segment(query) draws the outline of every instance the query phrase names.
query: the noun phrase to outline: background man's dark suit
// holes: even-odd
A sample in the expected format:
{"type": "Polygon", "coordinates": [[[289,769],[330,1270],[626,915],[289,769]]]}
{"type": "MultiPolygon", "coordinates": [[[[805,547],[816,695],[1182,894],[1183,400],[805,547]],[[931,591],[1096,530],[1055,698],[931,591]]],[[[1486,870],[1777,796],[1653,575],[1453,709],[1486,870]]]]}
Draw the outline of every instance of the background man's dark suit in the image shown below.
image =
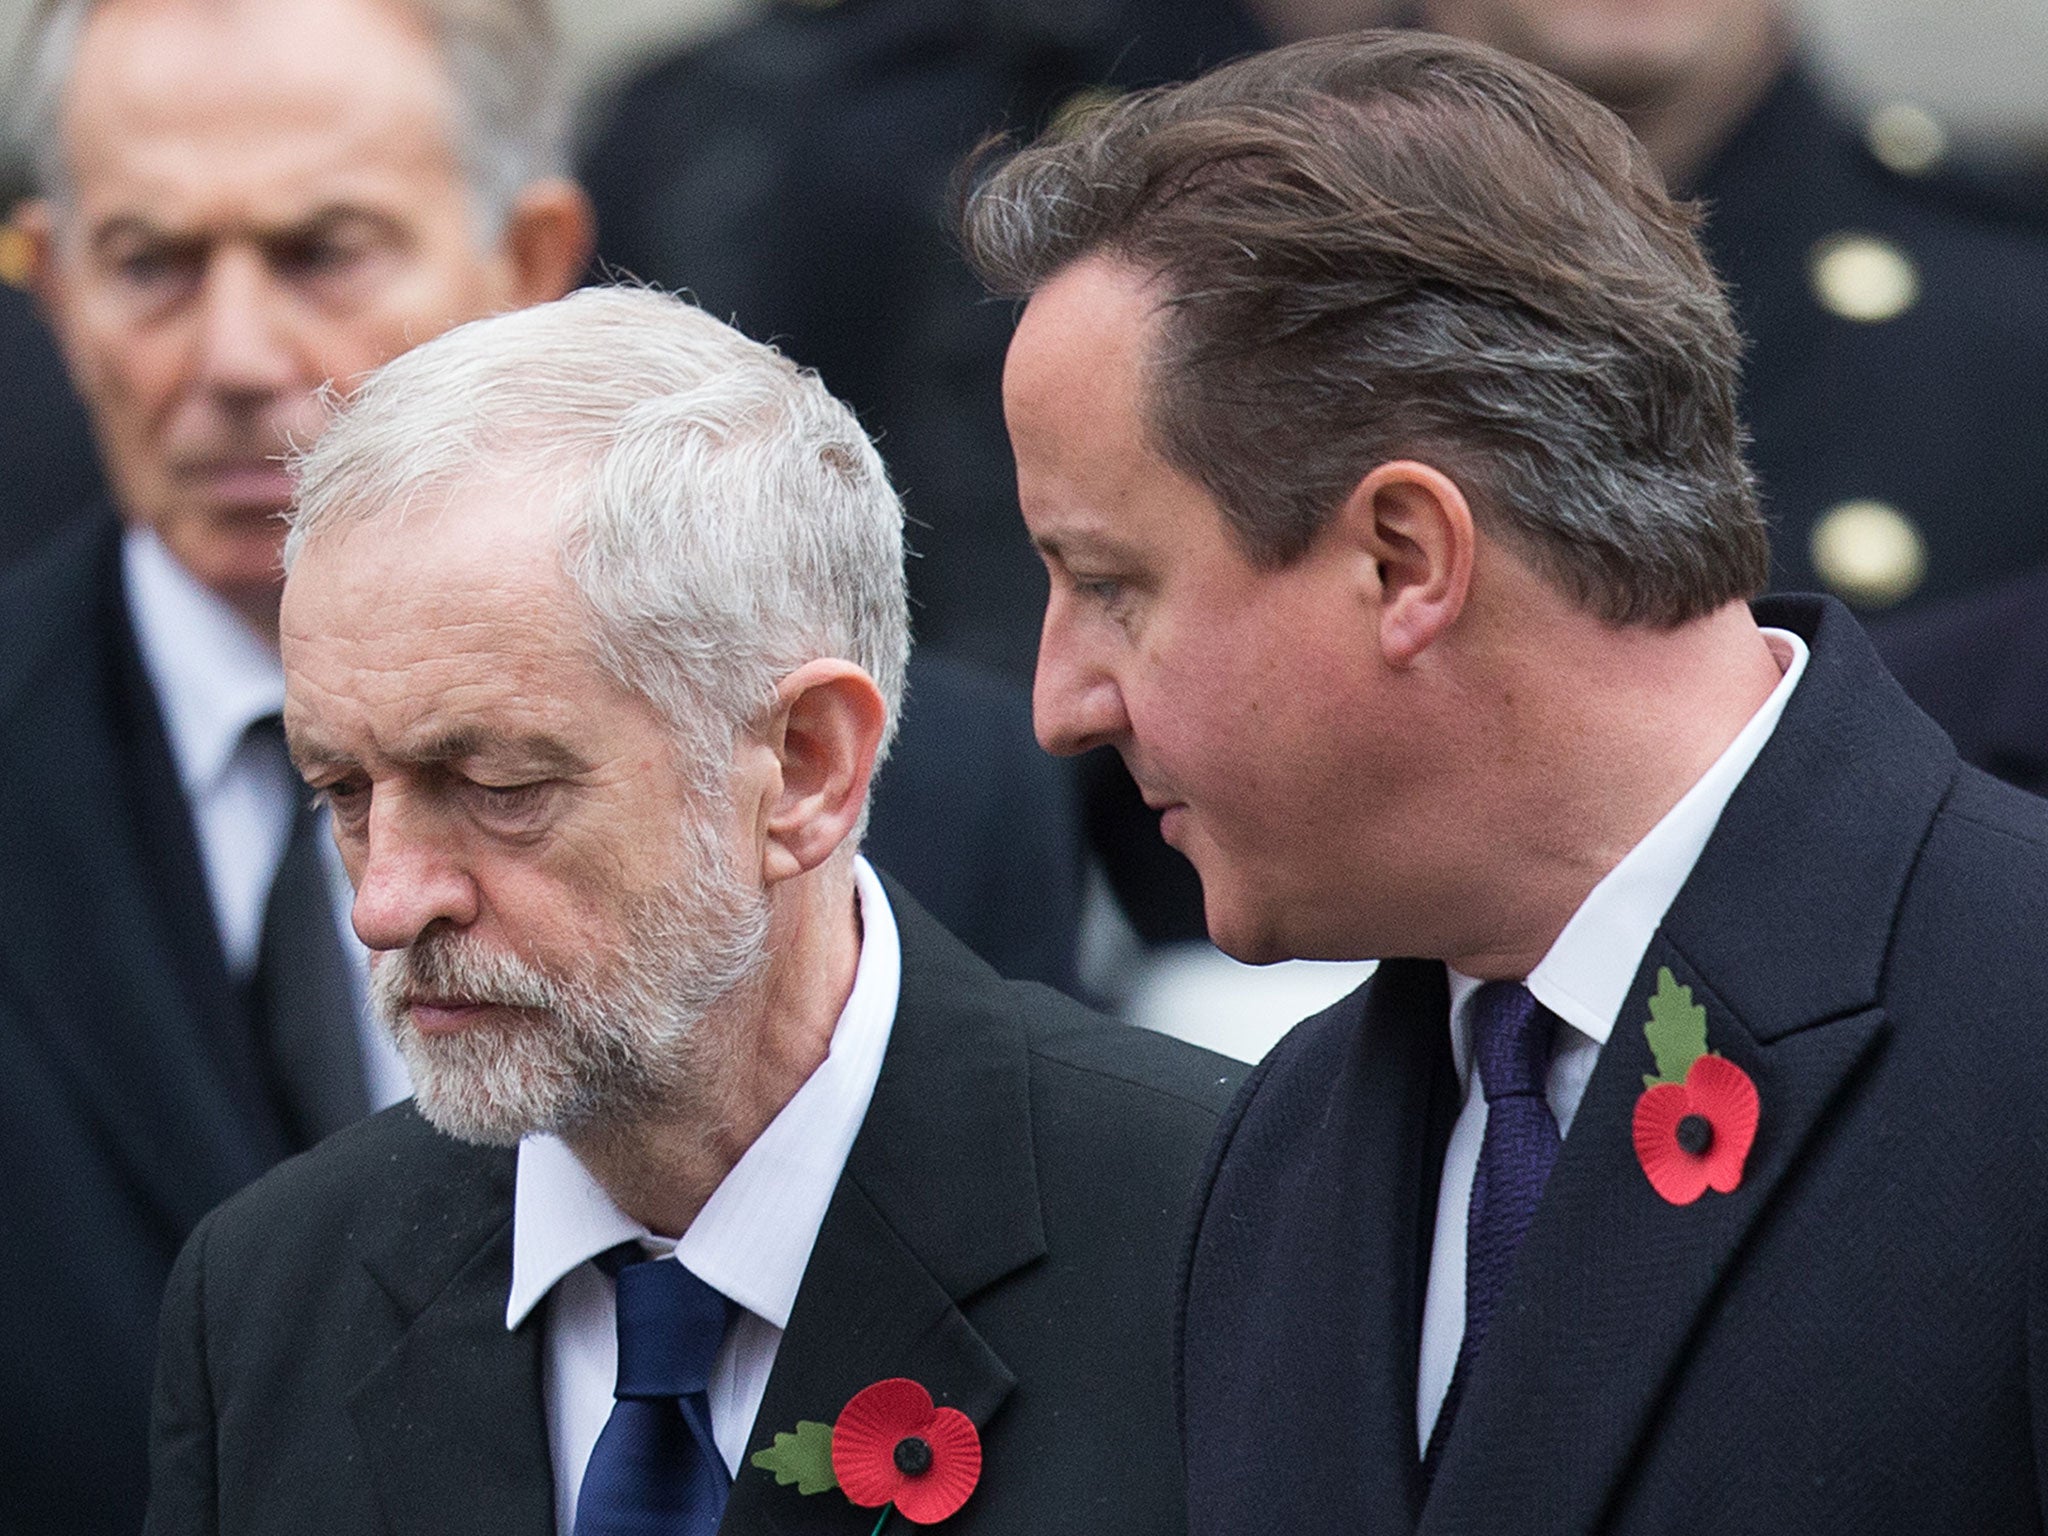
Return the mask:
{"type": "Polygon", "coordinates": [[[2048,1296],[2042,1105],[2048,1102],[2048,808],[1960,764],[1947,740],[1897,692],[1846,612],[1800,601],[1761,605],[1759,617],[1810,635],[1810,668],[1653,941],[1551,1176],[1466,1392],[1426,1506],[1416,1464],[1416,1359],[1438,1171],[1456,1106],[1439,963],[1392,961],[1360,993],[1295,1029],[1242,1096],[1206,1181],[1184,1286],[1181,1357],[1192,1530],[1224,1536],[1385,1532],[2007,1532],[2040,1529],[2048,1372],[2038,1342],[2048,1296]],[[1652,1059],[1641,1030],[1659,967],[1669,967],[1706,1008],[1709,1045],[1751,1074],[1761,1095],[1761,1125],[1739,1189],[1678,1208],[1659,1199],[1636,1164],[1629,1123],[1652,1059]]]}
{"type": "MultiPolygon", "coordinates": [[[[955,1532],[1176,1532],[1184,1525],[1169,1389],[1171,1269],[1187,1188],[1229,1089],[1230,1065],[1087,1014],[1052,992],[1000,982],[897,889],[892,890],[904,951],[902,998],[875,1097],[819,1236],[749,1444],[749,1455],[804,1418],[829,1422],[855,1390],[892,1374],[913,1377],[984,1426],[982,1486],[945,1528],[955,1532]]],[[[441,1138],[404,1106],[341,1135],[272,1175],[207,1219],[182,1258],[166,1304],[150,1529],[163,1534],[221,1532],[539,1536],[553,1527],[538,1318],[507,1334],[513,1156],[441,1138]]],[[[867,1533],[876,1518],[833,1492],[806,1497],[743,1465],[721,1530],[867,1533]]]]}
{"type": "Polygon", "coordinates": [[[147,1408],[158,1297],[180,1243],[202,1213],[292,1150],[259,1069],[243,1006],[223,960],[189,813],[121,595],[119,529],[110,513],[68,529],[0,583],[0,890],[0,1179],[0,1487],[0,1530],[37,1532],[132,1528],[144,1501],[147,1408]]]}

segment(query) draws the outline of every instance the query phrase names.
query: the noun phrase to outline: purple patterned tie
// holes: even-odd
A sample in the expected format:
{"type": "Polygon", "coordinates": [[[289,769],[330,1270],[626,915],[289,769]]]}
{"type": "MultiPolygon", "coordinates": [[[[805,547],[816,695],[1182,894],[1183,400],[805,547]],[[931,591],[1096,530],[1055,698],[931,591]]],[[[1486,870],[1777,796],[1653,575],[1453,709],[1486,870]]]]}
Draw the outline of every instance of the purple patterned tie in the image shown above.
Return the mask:
{"type": "Polygon", "coordinates": [[[1545,1093],[1557,1020],[1520,982],[1496,981],[1480,986],[1470,1004],[1473,1055],[1487,1106],[1487,1119],[1468,1209],[1465,1328],[1451,1382],[1433,1430],[1423,1464],[1432,1477],[1475,1357],[1486,1337],[1493,1313],[1558,1153],[1561,1137],[1545,1093]]]}

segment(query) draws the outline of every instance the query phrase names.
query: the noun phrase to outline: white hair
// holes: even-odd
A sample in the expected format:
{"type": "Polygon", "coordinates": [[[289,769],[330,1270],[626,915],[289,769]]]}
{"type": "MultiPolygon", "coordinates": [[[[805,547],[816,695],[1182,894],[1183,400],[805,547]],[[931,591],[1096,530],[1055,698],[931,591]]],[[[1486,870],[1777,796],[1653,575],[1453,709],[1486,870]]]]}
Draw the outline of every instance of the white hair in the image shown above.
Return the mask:
{"type": "MultiPolygon", "coordinates": [[[[400,10],[418,20],[438,42],[452,94],[452,141],[474,201],[482,239],[495,239],[502,231],[520,192],[537,180],[567,174],[569,113],[555,29],[546,0],[391,0],[400,10]]],[[[39,190],[61,202],[67,198],[69,169],[61,129],[63,104],[86,20],[105,0],[41,0],[25,32],[18,65],[16,131],[29,151],[39,190]]]]}
{"type": "Polygon", "coordinates": [[[462,483],[516,486],[553,512],[565,571],[586,607],[599,664],[668,719],[706,786],[727,769],[738,734],[761,721],[783,676],[822,655],[852,660],[874,679],[896,723],[909,645],[900,503],[866,432],[815,376],[680,299],[640,287],[594,287],[548,304],[468,323],[413,349],[370,376],[311,447],[296,457],[297,505],[284,553],[288,570],[306,544],[339,529],[442,504],[462,483]]]}

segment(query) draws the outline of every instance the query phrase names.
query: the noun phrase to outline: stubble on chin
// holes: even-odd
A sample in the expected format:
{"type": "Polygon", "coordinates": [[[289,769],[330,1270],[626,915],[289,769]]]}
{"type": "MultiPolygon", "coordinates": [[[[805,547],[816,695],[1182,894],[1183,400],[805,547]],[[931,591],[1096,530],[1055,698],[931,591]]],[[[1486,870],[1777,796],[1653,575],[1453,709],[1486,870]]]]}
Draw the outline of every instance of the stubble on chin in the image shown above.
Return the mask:
{"type": "Polygon", "coordinates": [[[429,933],[405,949],[376,956],[371,987],[373,1006],[411,1071],[416,1105],[429,1122],[451,1137],[486,1145],[511,1146],[530,1134],[556,1134],[572,1142],[609,1142],[632,1137],[648,1124],[701,1124],[709,1137],[721,1123],[719,1106],[735,1085],[739,1035],[735,1003],[749,991],[766,962],[767,908],[759,893],[721,878],[682,890],[667,886],[631,906],[619,948],[565,975],[484,945],[460,932],[429,933]],[[483,1004],[492,1011],[455,1032],[427,1034],[411,1018],[412,999],[483,1004]]]}

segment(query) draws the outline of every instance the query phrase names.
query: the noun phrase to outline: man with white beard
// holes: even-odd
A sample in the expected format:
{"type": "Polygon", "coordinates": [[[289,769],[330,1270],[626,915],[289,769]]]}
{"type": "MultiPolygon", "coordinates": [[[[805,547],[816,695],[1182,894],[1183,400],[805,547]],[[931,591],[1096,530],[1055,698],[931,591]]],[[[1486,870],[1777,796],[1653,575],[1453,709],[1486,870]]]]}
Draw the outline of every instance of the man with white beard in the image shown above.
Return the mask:
{"type": "Polygon", "coordinates": [[[153,1450],[152,1531],[487,1533],[880,1529],[894,1515],[959,1531],[1179,1532],[1185,1526],[1170,1397],[1170,1276],[1185,1194],[1231,1083],[1226,1063],[1097,1018],[1046,990],[999,980],[856,856],[869,777],[893,730],[908,647],[899,504],[855,419],[811,377],[684,303],[646,291],[598,290],[449,332],[378,373],[301,461],[282,626],[293,759],[331,809],[382,1014],[409,1062],[418,1096],[263,1179],[204,1221],[181,1258],[166,1305],[153,1450]]]}

